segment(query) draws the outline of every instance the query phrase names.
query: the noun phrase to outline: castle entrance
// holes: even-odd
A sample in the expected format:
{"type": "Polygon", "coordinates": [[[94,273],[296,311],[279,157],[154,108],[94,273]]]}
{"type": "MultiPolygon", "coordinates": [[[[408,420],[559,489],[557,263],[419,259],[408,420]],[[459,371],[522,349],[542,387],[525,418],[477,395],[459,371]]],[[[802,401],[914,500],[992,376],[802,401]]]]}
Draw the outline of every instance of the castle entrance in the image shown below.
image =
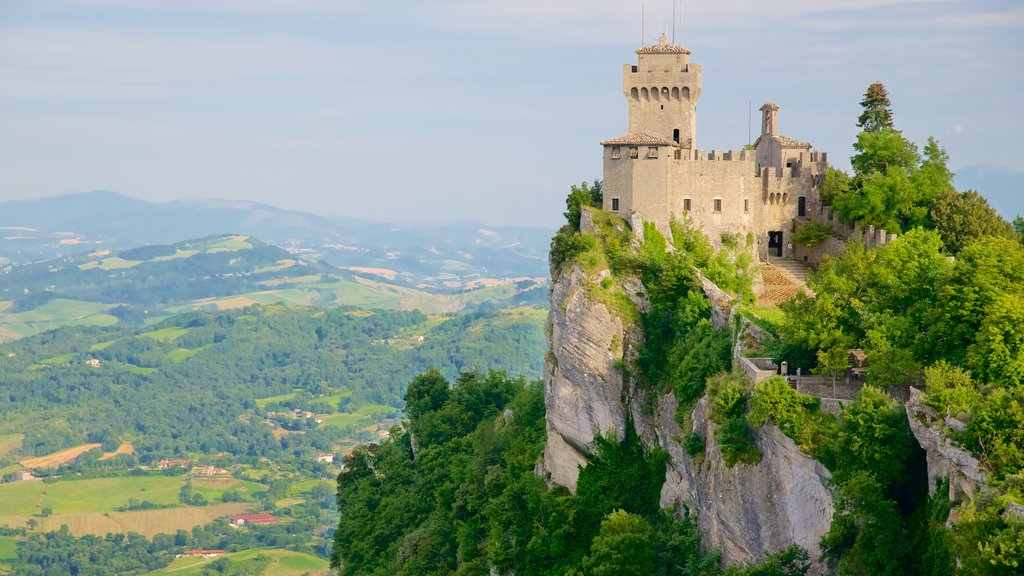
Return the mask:
{"type": "Polygon", "coordinates": [[[783,257],[783,231],[768,231],[768,252],[769,256],[783,257]]]}

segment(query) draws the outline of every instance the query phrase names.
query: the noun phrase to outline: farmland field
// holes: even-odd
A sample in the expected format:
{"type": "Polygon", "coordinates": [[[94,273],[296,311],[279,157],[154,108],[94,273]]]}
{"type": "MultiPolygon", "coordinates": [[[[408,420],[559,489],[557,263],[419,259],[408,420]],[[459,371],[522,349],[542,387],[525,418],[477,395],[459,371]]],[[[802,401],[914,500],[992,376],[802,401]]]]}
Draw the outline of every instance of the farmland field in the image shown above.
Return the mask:
{"type": "Polygon", "coordinates": [[[54,514],[105,512],[127,505],[132,498],[140,502],[147,501],[157,505],[177,504],[180,489],[183,484],[183,476],[134,476],[80,480],[63,480],[55,482],[32,481],[0,484],[0,515],[25,515],[38,514],[45,507],[51,508],[54,514]]]}
{"type": "MultiPolygon", "coordinates": [[[[308,573],[313,574],[326,574],[329,567],[327,560],[310,555],[287,550],[273,549],[256,549],[235,553],[227,554],[222,556],[233,563],[264,564],[262,572],[252,572],[264,576],[297,576],[308,573]]],[[[204,566],[214,561],[213,559],[178,558],[164,569],[150,574],[175,574],[181,576],[199,576],[204,574],[204,566]]]]}
{"type": "Polygon", "coordinates": [[[222,503],[213,505],[195,507],[191,506],[139,511],[99,513],[61,514],[38,519],[38,530],[43,531],[58,530],[61,525],[68,525],[70,532],[77,536],[88,534],[103,535],[109,532],[118,533],[136,532],[150,538],[159,533],[173,534],[178,530],[190,530],[196,526],[207,524],[220,517],[251,511],[255,506],[250,503],[222,503]]]}
{"type": "Polygon", "coordinates": [[[54,468],[72,462],[81,455],[95,448],[101,447],[101,443],[90,443],[70,448],[43,456],[28,458],[21,461],[22,465],[27,468],[54,468]]]}

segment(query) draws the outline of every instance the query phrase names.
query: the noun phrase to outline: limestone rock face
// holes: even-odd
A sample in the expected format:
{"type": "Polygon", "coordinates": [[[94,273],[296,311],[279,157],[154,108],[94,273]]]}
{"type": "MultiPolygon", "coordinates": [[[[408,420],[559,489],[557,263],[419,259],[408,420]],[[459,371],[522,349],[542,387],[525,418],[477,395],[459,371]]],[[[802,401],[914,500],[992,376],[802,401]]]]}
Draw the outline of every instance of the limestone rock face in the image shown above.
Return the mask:
{"type": "MultiPolygon", "coordinates": [[[[627,409],[640,438],[647,446],[659,445],[670,454],[660,503],[666,507],[685,503],[696,514],[706,547],[720,549],[727,564],[743,564],[762,560],[766,554],[796,543],[808,550],[813,560],[820,556],[818,542],[830,525],[833,513],[832,499],[826,485],[829,474],[821,464],[799,451],[794,443],[771,424],[754,431],[764,459],[759,465],[726,467],[714,437],[714,424],[708,421],[707,397],[699,401],[692,414],[695,431],[708,439],[705,457],[699,465],[682,448],[681,432],[675,419],[676,399],[671,393],[652,401],[645,392],[624,380],[618,365],[634,354],[635,328],[588,293],[587,287],[598,284],[607,272],[589,275],[575,267],[562,273],[551,288],[548,324],[549,351],[544,375],[547,431],[543,468],[553,482],[575,491],[580,466],[585,466],[589,446],[596,435],[611,432],[624,439],[627,409]]],[[[621,282],[642,311],[646,306],[639,283],[621,282]]],[[[722,307],[720,323],[728,327],[732,312],[722,307]]],[[[721,300],[722,294],[715,292],[712,297],[721,300]]]]}
{"type": "Polygon", "coordinates": [[[906,406],[909,425],[918,443],[926,452],[929,487],[929,492],[933,494],[936,490],[938,481],[945,477],[949,478],[950,499],[954,500],[963,494],[972,499],[976,491],[985,484],[986,478],[981,463],[966,450],[956,445],[942,433],[939,423],[942,419],[933,409],[925,404],[922,392],[916,388],[910,387],[910,399],[906,406]]]}
{"type": "Polygon", "coordinates": [[[657,428],[660,445],[671,454],[660,501],[663,507],[686,504],[696,509],[705,547],[720,549],[726,564],[745,564],[762,560],[767,552],[778,550],[795,543],[806,549],[813,561],[820,557],[819,540],[828,531],[833,515],[832,497],[826,485],[831,474],[817,461],[803,452],[773,424],[754,429],[755,440],[763,456],[761,463],[754,465],[737,464],[731,468],[725,466],[715,435],[716,424],[708,420],[708,396],[703,397],[692,410],[693,431],[706,439],[705,457],[699,465],[685,453],[676,439],[681,434],[675,419],[676,399],[672,393],[660,398],[656,414],[657,428]]]}
{"type": "Polygon", "coordinates": [[[624,326],[621,319],[603,304],[588,297],[587,285],[599,282],[606,273],[591,278],[575,266],[571,271],[562,274],[551,288],[548,321],[549,354],[546,359],[544,377],[547,433],[548,439],[545,450],[545,468],[554,482],[575,491],[579,468],[586,463],[584,455],[595,436],[614,432],[621,441],[625,433],[625,409],[623,399],[623,377],[615,362],[622,359],[624,326]]]}

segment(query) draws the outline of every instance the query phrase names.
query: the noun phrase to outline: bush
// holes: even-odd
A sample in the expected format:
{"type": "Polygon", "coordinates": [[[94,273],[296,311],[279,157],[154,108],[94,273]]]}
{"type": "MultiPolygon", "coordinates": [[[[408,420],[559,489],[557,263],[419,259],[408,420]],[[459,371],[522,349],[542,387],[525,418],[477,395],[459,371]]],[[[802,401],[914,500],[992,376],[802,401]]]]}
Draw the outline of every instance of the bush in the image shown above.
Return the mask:
{"type": "Polygon", "coordinates": [[[830,226],[824,223],[816,221],[808,221],[804,223],[794,232],[793,237],[794,242],[806,246],[813,246],[821,242],[827,238],[832,234],[832,230],[830,226]]]}

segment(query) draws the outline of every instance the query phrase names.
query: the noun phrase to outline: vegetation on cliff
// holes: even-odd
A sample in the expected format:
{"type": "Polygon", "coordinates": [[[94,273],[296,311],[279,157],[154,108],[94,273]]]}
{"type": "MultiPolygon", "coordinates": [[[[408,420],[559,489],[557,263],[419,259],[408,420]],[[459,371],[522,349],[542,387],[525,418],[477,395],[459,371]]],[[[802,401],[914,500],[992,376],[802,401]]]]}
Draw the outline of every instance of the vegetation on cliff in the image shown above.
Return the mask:
{"type": "Polygon", "coordinates": [[[436,370],[418,376],[408,388],[409,421],[385,443],[358,448],[338,479],[338,501],[341,518],[335,537],[333,563],[343,575],[405,576],[434,574],[483,575],[495,572],[522,575],[588,575],[793,576],[807,572],[807,553],[794,548],[781,551],[759,567],[721,569],[717,555],[700,551],[700,534],[691,516],[678,520],[672,510],[659,510],[659,492],[664,479],[665,455],[645,451],[630,423],[624,442],[598,438],[590,464],[581,471],[575,496],[560,488],[550,489],[534,470],[545,443],[544,397],[541,383],[514,379],[502,373],[462,373],[452,388],[436,370]]]}

